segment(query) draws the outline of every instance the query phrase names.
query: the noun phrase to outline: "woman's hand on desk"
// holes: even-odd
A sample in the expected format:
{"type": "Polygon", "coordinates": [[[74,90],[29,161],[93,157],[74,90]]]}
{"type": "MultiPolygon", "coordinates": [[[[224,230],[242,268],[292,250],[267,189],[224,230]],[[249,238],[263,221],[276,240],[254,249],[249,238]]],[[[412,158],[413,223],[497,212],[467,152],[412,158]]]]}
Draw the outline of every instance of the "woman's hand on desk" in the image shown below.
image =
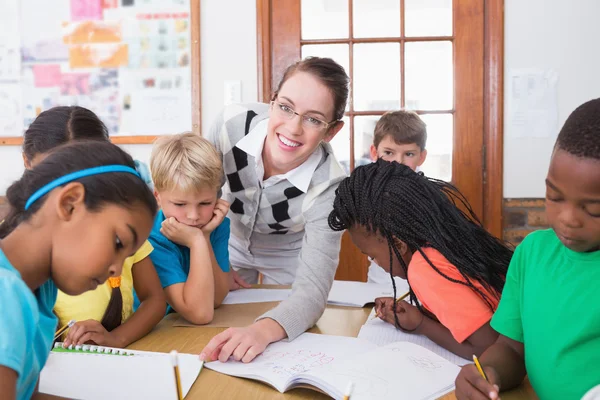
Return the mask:
{"type": "Polygon", "coordinates": [[[287,336],[284,330],[275,320],[265,318],[247,327],[239,328],[229,328],[223,332],[215,336],[202,351],[199,358],[204,361],[214,361],[218,360],[222,362],[228,361],[230,357],[237,361],[248,363],[264,351],[268,344],[282,339],[287,336]]]}
{"type": "Polygon", "coordinates": [[[474,364],[470,364],[463,367],[456,379],[455,383],[456,389],[455,393],[458,400],[462,400],[466,399],[471,400],[495,400],[499,399],[499,387],[497,383],[499,382],[498,375],[494,367],[484,366],[483,369],[487,377],[488,381],[483,378],[474,364]]]}
{"type": "Polygon", "coordinates": [[[233,268],[231,268],[230,275],[230,290],[237,290],[241,288],[251,288],[251,285],[244,280],[233,268]]]}
{"type": "Polygon", "coordinates": [[[423,322],[424,316],[419,310],[418,308],[410,304],[405,301],[401,301],[396,304],[395,298],[390,297],[383,297],[375,299],[375,309],[377,317],[395,326],[396,322],[394,315],[394,311],[400,324],[400,329],[406,332],[414,333],[418,333],[417,331],[423,322]]]}

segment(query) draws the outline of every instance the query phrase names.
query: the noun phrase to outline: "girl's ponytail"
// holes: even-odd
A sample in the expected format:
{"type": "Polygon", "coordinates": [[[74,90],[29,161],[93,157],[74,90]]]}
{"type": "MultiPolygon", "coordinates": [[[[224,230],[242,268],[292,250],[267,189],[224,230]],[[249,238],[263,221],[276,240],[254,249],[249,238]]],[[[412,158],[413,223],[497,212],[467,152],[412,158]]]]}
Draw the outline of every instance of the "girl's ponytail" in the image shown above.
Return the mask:
{"type": "Polygon", "coordinates": [[[29,196],[26,189],[27,185],[27,173],[21,179],[15,182],[7,189],[6,196],[9,206],[9,211],[4,220],[0,225],[0,239],[5,237],[17,227],[25,218],[26,213],[25,206],[27,200],[29,196]]]}
{"type": "Polygon", "coordinates": [[[121,324],[122,315],[123,300],[120,285],[121,287],[121,276],[117,277],[110,277],[108,281],[112,289],[109,303],[101,321],[101,323],[106,330],[110,332],[121,324]]]}

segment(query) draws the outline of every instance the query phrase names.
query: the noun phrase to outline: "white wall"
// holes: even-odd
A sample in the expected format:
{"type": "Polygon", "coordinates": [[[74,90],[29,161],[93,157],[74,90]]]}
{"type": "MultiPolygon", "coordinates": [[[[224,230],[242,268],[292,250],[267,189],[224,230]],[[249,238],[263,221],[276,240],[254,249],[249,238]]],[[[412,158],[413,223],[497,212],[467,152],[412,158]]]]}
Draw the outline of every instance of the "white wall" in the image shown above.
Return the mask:
{"type": "MultiPolygon", "coordinates": [[[[600,0],[505,0],[505,78],[511,68],[532,68],[553,69],[558,72],[558,130],[572,110],[582,103],[593,98],[600,97],[600,56],[597,39],[600,35],[600,25],[597,20],[600,13],[600,0]]],[[[544,182],[552,149],[558,132],[550,138],[511,138],[510,127],[505,119],[504,168],[504,196],[508,198],[544,197],[545,191],[544,182]]],[[[505,79],[505,118],[507,118],[508,85],[510,80],[505,79]]]]}
{"type": "MultiPolygon", "coordinates": [[[[257,60],[256,37],[256,9],[254,0],[201,0],[201,53],[202,131],[206,131],[223,106],[224,96],[223,83],[227,80],[240,80],[242,84],[242,102],[252,102],[257,100],[257,60]]],[[[8,186],[22,175],[24,170],[21,155],[21,148],[17,146],[0,146],[0,195],[4,195],[8,186]]],[[[150,155],[151,145],[124,145],[123,148],[135,158],[147,163],[150,155]]]]}

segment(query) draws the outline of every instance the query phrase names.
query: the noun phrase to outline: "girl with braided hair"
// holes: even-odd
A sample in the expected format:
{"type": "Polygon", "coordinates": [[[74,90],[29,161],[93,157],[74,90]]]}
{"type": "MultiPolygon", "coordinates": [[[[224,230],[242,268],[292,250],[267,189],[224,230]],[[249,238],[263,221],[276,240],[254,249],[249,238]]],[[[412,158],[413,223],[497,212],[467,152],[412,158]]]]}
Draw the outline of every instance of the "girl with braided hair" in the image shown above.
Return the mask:
{"type": "Polygon", "coordinates": [[[489,322],[498,304],[513,251],[504,243],[487,232],[476,217],[465,197],[451,184],[424,176],[401,164],[380,160],[374,163],[356,168],[351,176],[342,181],[337,190],[333,211],[329,215],[329,225],[335,231],[348,230],[353,241],[361,251],[373,259],[393,276],[398,276],[408,281],[413,305],[405,301],[396,302],[396,289],[394,284],[394,298],[377,298],[376,303],[377,316],[406,332],[424,335],[443,347],[462,357],[469,358],[474,354],[479,355],[496,340],[498,334],[490,327],[489,322]]]}

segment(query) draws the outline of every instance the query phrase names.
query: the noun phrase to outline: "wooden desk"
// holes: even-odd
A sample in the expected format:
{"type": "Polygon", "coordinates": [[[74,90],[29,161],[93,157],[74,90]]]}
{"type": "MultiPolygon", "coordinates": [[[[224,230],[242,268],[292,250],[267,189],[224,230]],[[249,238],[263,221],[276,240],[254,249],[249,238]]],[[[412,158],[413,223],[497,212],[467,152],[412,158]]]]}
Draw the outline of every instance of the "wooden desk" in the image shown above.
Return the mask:
{"type": "MultiPolygon", "coordinates": [[[[325,399],[330,398],[315,391],[307,389],[296,389],[283,394],[261,382],[228,376],[204,368],[185,399],[235,399],[239,398],[264,400],[279,399],[325,399]]],[[[150,334],[128,347],[132,349],[162,352],[167,352],[174,350],[184,353],[198,354],[214,335],[222,332],[226,328],[186,327],[172,327],[173,323],[179,318],[176,314],[171,314],[163,319],[150,334]]],[[[328,306],[320,320],[309,332],[333,335],[356,337],[361,327],[369,315],[371,308],[353,308],[328,306]]],[[[535,399],[533,391],[529,385],[523,385],[519,388],[509,393],[502,393],[501,398],[505,400],[522,400],[535,399]]],[[[456,399],[452,393],[441,398],[445,400],[456,399]]]]}

